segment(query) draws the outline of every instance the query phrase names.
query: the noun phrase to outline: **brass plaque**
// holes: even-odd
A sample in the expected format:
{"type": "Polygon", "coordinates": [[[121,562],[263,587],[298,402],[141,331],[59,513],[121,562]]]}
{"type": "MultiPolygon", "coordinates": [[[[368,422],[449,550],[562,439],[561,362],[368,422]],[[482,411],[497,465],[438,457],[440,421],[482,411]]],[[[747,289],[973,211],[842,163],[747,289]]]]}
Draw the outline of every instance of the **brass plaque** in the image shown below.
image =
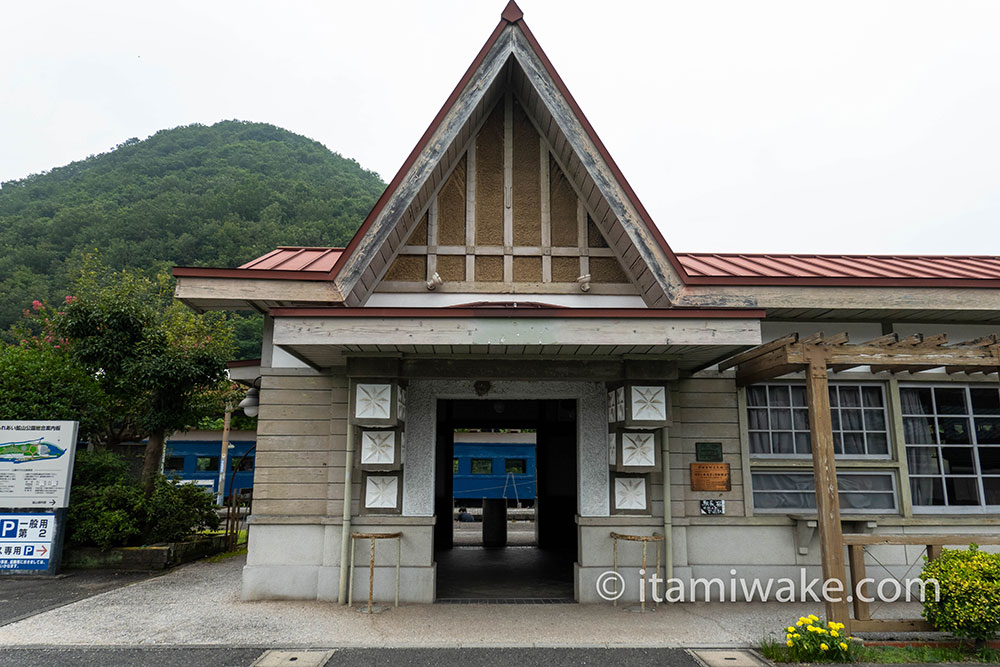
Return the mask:
{"type": "Polygon", "coordinates": [[[730,463],[712,463],[696,462],[690,464],[691,482],[691,490],[696,491],[705,491],[714,492],[731,491],[730,463]]]}

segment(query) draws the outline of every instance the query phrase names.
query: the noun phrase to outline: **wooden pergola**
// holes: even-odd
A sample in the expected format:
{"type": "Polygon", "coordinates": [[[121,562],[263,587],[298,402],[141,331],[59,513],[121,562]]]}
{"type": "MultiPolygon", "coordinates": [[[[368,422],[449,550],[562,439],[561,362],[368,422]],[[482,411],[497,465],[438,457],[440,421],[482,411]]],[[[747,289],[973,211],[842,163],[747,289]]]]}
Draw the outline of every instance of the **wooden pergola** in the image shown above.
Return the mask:
{"type": "Polygon", "coordinates": [[[828,373],[866,366],[874,373],[915,373],[944,367],[946,373],[977,373],[990,374],[1000,372],[1000,337],[996,334],[956,344],[949,344],[945,334],[930,336],[918,334],[901,338],[898,334],[890,334],[859,344],[850,344],[846,332],[828,337],[820,333],[801,339],[795,333],[741,353],[719,364],[719,370],[736,369],[737,385],[744,386],[769,380],[790,373],[805,371],[817,509],[817,526],[820,538],[823,579],[840,581],[842,593],[840,602],[826,601],[826,618],[851,626],[847,595],[856,593],[848,589],[844,553],[844,537],[842,531],[829,396],[828,373]]]}

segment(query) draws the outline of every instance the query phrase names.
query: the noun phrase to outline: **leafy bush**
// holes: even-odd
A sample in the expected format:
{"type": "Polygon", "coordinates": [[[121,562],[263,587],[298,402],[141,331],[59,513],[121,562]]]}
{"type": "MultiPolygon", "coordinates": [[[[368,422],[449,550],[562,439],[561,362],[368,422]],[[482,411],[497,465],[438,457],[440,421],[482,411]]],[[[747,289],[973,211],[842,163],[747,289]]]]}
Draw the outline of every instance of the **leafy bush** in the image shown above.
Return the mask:
{"type": "Polygon", "coordinates": [[[943,550],[941,556],[926,563],[919,577],[926,582],[937,581],[939,596],[930,595],[934,586],[928,586],[928,594],[924,599],[922,615],[938,630],[948,632],[958,637],[984,641],[994,637],[1000,627],[1000,555],[979,551],[977,545],[973,544],[966,550],[943,550]]]}
{"type": "Polygon", "coordinates": [[[820,618],[814,615],[800,617],[793,626],[786,627],[786,652],[791,661],[798,662],[852,662],[852,638],[842,634],[845,625],[830,621],[824,624],[820,618]]]}
{"type": "Polygon", "coordinates": [[[213,500],[210,494],[195,486],[174,484],[161,475],[155,481],[152,494],[146,495],[137,481],[129,475],[127,466],[121,458],[110,452],[81,452],[77,454],[70,505],[68,510],[67,543],[73,546],[97,546],[103,548],[140,545],[181,540],[199,529],[219,527],[219,519],[213,508],[213,500]]]}

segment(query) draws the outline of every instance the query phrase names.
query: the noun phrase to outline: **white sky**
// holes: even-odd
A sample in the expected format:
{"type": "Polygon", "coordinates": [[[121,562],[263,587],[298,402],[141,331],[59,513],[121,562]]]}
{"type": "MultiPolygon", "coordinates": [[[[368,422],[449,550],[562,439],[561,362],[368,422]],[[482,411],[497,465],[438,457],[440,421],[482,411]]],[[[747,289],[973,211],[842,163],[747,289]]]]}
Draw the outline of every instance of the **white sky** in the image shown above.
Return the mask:
{"type": "MultiPolygon", "coordinates": [[[[522,0],[526,21],[671,245],[678,251],[862,252],[1000,254],[1000,1],[734,1],[522,0]]],[[[496,24],[505,1],[472,1],[230,2],[38,2],[5,2],[0,27],[0,181],[14,179],[102,152],[132,136],[144,138],[162,128],[234,118],[268,122],[312,138],[390,180],[496,24]]]]}

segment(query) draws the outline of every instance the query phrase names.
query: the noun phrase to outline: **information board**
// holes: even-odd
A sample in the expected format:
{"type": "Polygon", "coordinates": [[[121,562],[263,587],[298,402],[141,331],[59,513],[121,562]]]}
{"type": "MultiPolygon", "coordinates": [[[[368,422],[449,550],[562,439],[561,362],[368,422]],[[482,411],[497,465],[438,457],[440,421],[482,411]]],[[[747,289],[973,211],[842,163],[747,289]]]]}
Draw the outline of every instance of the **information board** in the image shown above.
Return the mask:
{"type": "Polygon", "coordinates": [[[75,453],[78,423],[73,421],[33,421],[0,421],[0,508],[17,509],[23,508],[52,509],[67,507],[75,453]]]}
{"type": "Polygon", "coordinates": [[[55,513],[24,513],[22,514],[0,514],[0,571],[37,570],[49,570],[54,536],[56,532],[55,513]]]}

